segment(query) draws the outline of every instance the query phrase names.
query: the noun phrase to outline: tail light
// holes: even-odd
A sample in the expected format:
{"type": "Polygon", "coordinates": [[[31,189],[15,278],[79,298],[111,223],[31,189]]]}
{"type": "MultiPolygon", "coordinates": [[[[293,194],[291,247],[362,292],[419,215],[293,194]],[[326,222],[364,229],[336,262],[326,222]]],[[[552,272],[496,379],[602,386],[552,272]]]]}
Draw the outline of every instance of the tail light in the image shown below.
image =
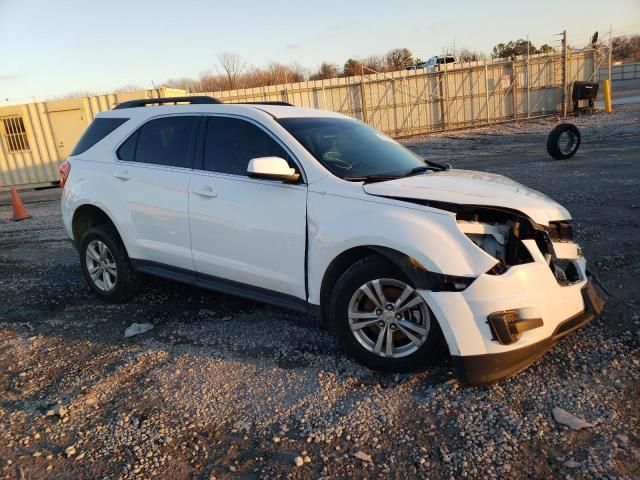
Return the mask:
{"type": "Polygon", "coordinates": [[[65,160],[60,166],[59,170],[60,176],[60,186],[62,189],[65,185],[68,177],[71,170],[71,165],[69,161],[65,160]]]}

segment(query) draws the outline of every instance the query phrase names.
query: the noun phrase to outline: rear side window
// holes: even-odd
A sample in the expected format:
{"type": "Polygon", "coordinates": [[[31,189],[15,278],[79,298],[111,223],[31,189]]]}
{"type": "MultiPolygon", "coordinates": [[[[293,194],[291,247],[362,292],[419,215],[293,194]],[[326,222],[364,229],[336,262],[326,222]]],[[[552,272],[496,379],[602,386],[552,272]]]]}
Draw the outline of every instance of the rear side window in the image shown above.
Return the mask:
{"type": "Polygon", "coordinates": [[[249,161],[254,158],[272,156],[283,158],[293,167],[295,166],[286,151],[266,132],[252,123],[240,119],[224,117],[209,117],[207,125],[206,140],[204,155],[204,169],[215,172],[239,175],[247,175],[247,169],[249,161]]]}
{"type": "Polygon", "coordinates": [[[198,117],[184,116],[175,117],[165,117],[153,120],[145,124],[130,136],[119,148],[117,153],[118,159],[158,165],[192,168],[192,148],[196,131],[195,127],[198,117]]]}
{"type": "Polygon", "coordinates": [[[86,151],[128,120],[128,118],[95,118],[82,135],[71,153],[72,156],[80,154],[86,151]]]}

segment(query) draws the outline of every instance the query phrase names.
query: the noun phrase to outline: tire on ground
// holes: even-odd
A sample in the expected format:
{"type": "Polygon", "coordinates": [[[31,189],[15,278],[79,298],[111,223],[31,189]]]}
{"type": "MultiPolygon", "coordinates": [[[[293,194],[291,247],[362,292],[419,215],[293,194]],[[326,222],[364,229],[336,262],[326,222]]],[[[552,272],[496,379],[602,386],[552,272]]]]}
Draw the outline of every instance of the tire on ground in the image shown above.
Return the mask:
{"type": "Polygon", "coordinates": [[[337,282],[333,290],[330,309],[331,323],[341,345],[347,354],[359,362],[374,370],[393,372],[405,372],[423,369],[429,364],[442,357],[446,350],[446,344],[436,318],[429,308],[430,322],[430,329],[424,343],[413,353],[407,356],[399,358],[387,358],[373,353],[361,345],[352,332],[349,324],[348,315],[349,304],[352,296],[361,286],[370,281],[381,278],[387,278],[401,281],[409,285],[413,286],[403,273],[382,255],[373,255],[362,259],[357,262],[344,272],[337,282]]]}
{"type": "Polygon", "coordinates": [[[115,228],[109,225],[101,225],[89,229],[83,235],[81,239],[79,249],[80,261],[83,273],[88,284],[98,297],[104,301],[110,303],[121,303],[126,301],[135,296],[139,289],[139,274],[133,270],[124,246],[115,228]],[[98,240],[103,242],[111,252],[116,265],[117,273],[116,283],[111,291],[103,291],[98,288],[93,281],[89,273],[86,258],[86,251],[91,241],[98,240]]]}
{"type": "Polygon", "coordinates": [[[547,143],[547,151],[554,159],[563,160],[570,158],[577,152],[581,142],[581,135],[578,129],[575,125],[568,123],[561,123],[552,129],[548,136],[547,143]],[[573,143],[568,151],[564,151],[560,146],[561,136],[566,133],[568,135],[573,137],[573,143]]]}

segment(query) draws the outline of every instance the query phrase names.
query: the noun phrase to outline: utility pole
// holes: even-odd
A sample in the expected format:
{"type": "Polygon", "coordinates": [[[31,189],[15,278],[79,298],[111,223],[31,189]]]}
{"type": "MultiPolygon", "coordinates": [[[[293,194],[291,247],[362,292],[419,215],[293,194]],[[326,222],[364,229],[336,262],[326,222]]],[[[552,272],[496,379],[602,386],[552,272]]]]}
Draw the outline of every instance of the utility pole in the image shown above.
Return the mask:
{"type": "Polygon", "coordinates": [[[568,91],[568,77],[567,72],[568,62],[568,58],[567,37],[566,30],[563,30],[562,35],[562,47],[563,57],[562,61],[563,91],[563,117],[566,117],[567,113],[568,91]]]}
{"type": "Polygon", "coordinates": [[[608,78],[611,82],[612,78],[612,26],[610,23],[609,38],[608,59],[608,78]]]}
{"type": "Polygon", "coordinates": [[[530,116],[530,46],[529,35],[527,35],[527,49],[526,72],[526,98],[527,118],[531,117],[530,116]]]}

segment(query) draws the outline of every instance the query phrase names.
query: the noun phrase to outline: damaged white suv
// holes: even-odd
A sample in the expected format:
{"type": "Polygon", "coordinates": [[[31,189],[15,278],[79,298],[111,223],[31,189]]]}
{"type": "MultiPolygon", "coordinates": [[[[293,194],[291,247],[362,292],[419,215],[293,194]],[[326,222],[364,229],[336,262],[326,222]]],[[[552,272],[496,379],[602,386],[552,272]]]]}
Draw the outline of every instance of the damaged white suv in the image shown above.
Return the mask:
{"type": "Polygon", "coordinates": [[[340,114],[273,103],[255,104],[223,104],[207,96],[127,102],[97,116],[61,169],[62,209],[65,229],[77,248],[88,285],[105,301],[120,302],[133,296],[142,272],[308,312],[334,330],[347,353],[374,369],[401,371],[421,368],[448,348],[459,376],[471,384],[487,384],[522,370],[565,335],[593,319],[603,309],[604,293],[590,275],[574,237],[569,213],[554,200],[501,176],[451,168],[425,161],[382,133],[340,114]]]}

